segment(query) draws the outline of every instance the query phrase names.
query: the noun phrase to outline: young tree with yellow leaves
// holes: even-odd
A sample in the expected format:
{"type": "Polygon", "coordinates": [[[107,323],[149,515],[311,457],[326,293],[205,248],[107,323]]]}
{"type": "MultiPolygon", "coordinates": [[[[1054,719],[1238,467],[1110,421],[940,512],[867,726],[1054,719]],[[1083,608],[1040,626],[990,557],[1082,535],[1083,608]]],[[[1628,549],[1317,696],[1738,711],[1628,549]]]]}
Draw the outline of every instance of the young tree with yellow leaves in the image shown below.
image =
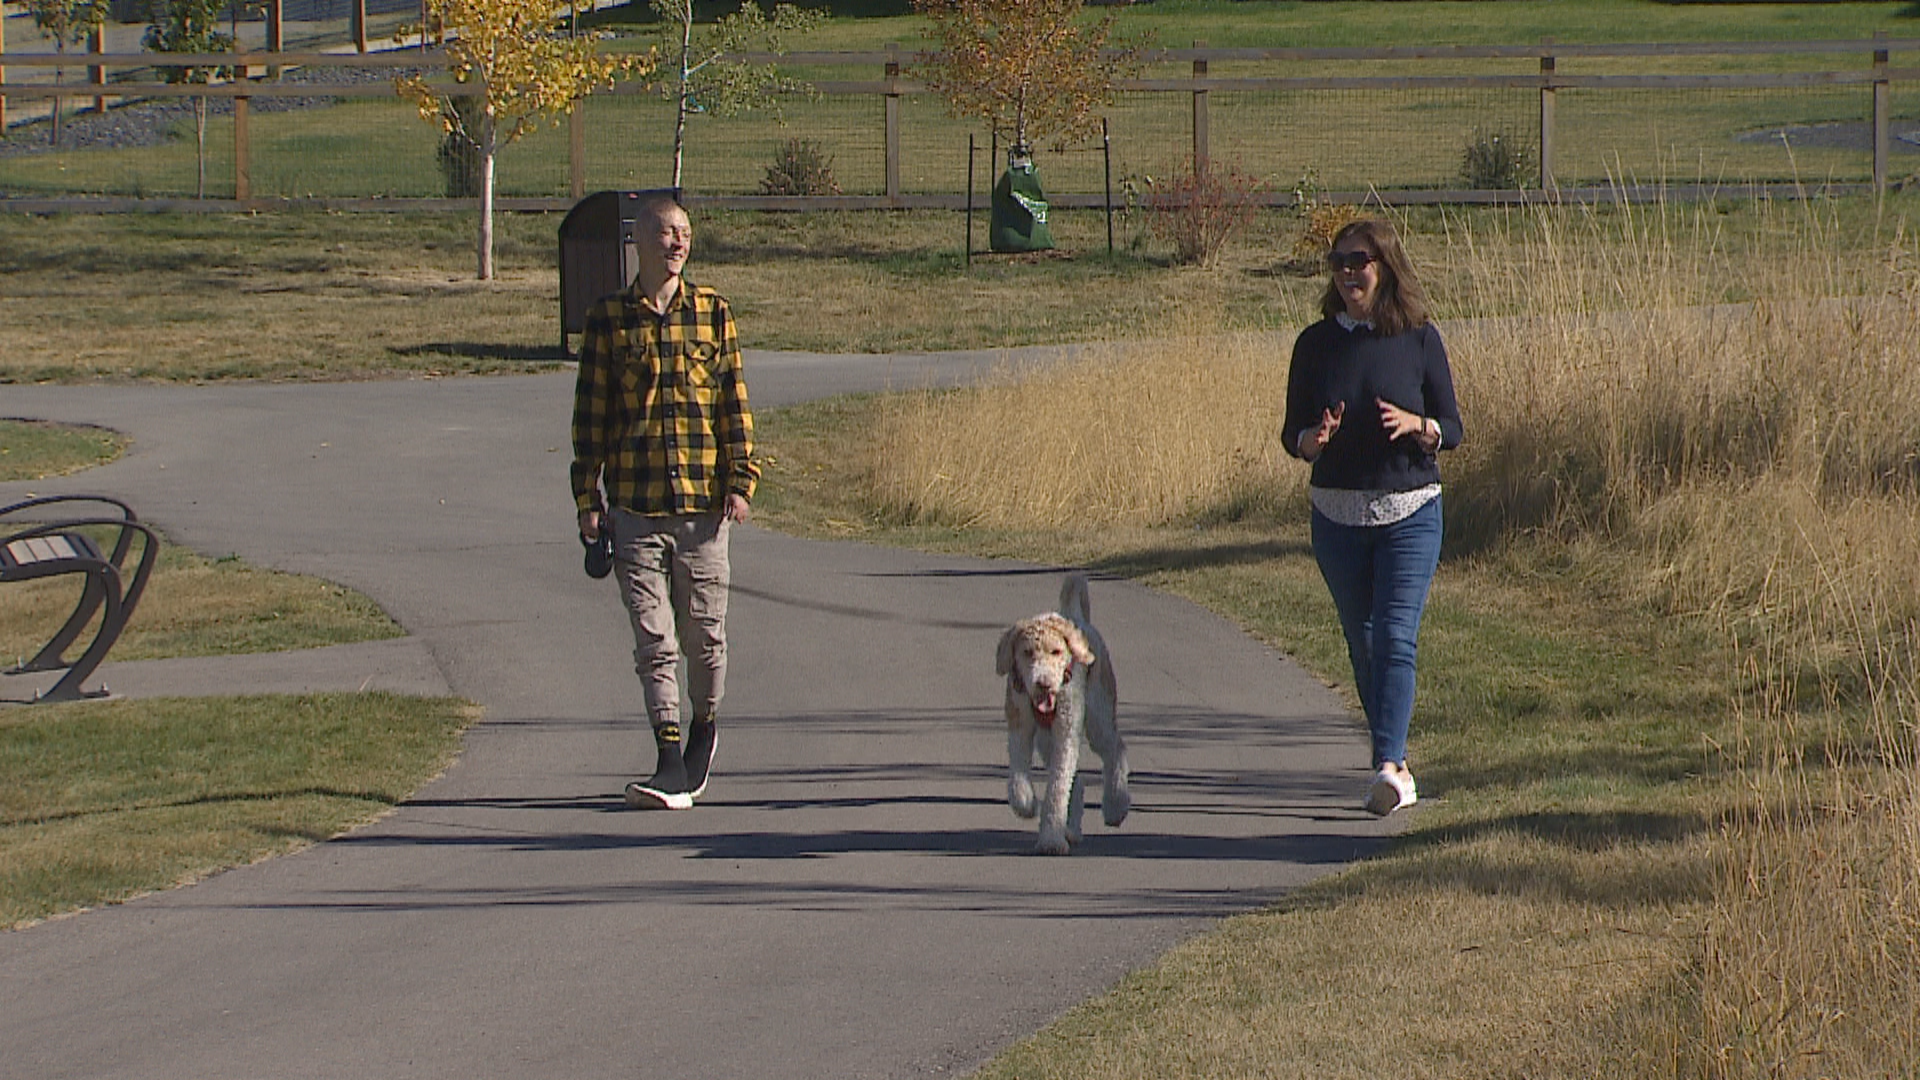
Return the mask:
{"type": "Polygon", "coordinates": [[[1137,50],[1112,43],[1115,15],[1111,11],[1095,21],[1082,21],[1083,0],[914,0],[914,9],[929,20],[938,49],[921,55],[914,74],[946,99],[954,116],[979,118],[1010,142],[1009,152],[1030,153],[1033,141],[1049,140],[1058,149],[1099,129],[1100,110],[1112,100],[1115,83],[1137,66],[1137,50]]]}
{"type": "Polygon", "coordinates": [[[596,89],[610,89],[616,78],[647,75],[655,68],[653,54],[600,55],[597,37],[569,35],[562,19],[570,10],[569,0],[426,0],[429,19],[447,35],[448,68],[457,83],[478,88],[478,131],[468,131],[460,110],[419,76],[396,80],[400,94],[415,98],[422,118],[468,138],[479,148],[481,177],[478,252],[478,278],[493,279],[493,220],[495,157],[499,148],[536,129],[542,120],[559,117],[596,89]]]}
{"type": "Polygon", "coordinates": [[[1008,143],[1007,170],[993,188],[990,245],[994,251],[1032,251],[1054,246],[1046,224],[1047,205],[1033,161],[1032,141],[1046,138],[1057,150],[1099,128],[1100,110],[1112,100],[1116,81],[1135,64],[1135,49],[1108,47],[1116,19],[1112,11],[1097,20],[1083,20],[1083,0],[913,0],[916,11],[929,19],[939,51],[923,53],[913,72],[946,99],[954,116],[979,118],[1008,143]]]}

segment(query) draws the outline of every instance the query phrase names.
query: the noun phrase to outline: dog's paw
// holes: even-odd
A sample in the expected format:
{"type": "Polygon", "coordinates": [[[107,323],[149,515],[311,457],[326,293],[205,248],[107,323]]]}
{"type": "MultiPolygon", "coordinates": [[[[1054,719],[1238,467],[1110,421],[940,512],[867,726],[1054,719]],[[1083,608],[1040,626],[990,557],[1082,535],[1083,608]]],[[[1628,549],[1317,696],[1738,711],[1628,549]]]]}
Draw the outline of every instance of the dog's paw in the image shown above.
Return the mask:
{"type": "Polygon", "coordinates": [[[1008,787],[1008,800],[1011,808],[1015,815],[1024,819],[1030,819],[1036,816],[1038,809],[1038,803],[1030,781],[1025,776],[1018,776],[1010,779],[1008,787]]]}
{"type": "Polygon", "coordinates": [[[1041,854],[1056,855],[1064,855],[1070,852],[1070,844],[1065,834],[1052,834],[1042,833],[1038,839],[1036,846],[1036,851],[1041,854]]]}
{"type": "Polygon", "coordinates": [[[1103,818],[1108,827],[1118,827],[1124,822],[1131,808],[1130,794],[1125,789],[1115,789],[1103,792],[1102,802],[1103,818]]]}

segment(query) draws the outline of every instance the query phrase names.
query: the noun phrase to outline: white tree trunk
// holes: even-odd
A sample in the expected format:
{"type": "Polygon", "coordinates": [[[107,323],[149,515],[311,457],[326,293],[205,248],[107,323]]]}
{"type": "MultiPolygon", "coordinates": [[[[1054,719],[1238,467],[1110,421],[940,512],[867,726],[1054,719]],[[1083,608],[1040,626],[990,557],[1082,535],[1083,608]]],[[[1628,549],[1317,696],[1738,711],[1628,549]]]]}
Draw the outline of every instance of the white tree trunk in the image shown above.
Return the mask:
{"type": "Polygon", "coordinates": [[[692,0],[686,0],[681,8],[682,20],[682,36],[679,60],[680,77],[678,91],[671,186],[677,190],[682,186],[684,138],[691,97],[690,77],[691,45],[694,17],[692,0]]]}
{"type": "Polygon", "coordinates": [[[1026,120],[1027,83],[1023,77],[1017,96],[1014,137],[1016,149],[1026,148],[1027,143],[1026,131],[1027,127],[1026,120]]]}
{"type": "Polygon", "coordinates": [[[481,143],[481,173],[478,248],[478,279],[485,281],[494,279],[493,238],[493,217],[496,139],[494,118],[490,106],[483,115],[481,143]]]}

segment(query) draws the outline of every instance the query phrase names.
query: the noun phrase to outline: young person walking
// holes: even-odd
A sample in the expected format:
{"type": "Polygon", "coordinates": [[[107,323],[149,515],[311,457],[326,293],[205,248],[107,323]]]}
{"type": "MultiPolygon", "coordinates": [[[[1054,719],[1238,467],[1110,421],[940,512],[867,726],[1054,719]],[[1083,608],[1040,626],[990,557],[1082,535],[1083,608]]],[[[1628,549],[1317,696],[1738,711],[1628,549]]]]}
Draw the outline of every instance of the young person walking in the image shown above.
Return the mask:
{"type": "Polygon", "coordinates": [[[724,694],[727,657],[725,622],[730,584],[729,527],[747,520],[760,471],[753,457],[753,427],[736,328],[725,298],[682,277],[693,237],[688,214],[668,195],[658,195],[642,203],[636,221],[638,272],[631,287],[598,301],[587,314],[573,407],[571,479],[581,537],[592,545],[610,530],[612,567],[628,611],[635,640],[634,659],[657,752],[652,775],[625,785],[626,801],[636,808],[688,809],[706,791],[717,740],[717,710],[724,694]],[[678,670],[683,655],[687,663],[687,721],[684,725],[678,670]]]}

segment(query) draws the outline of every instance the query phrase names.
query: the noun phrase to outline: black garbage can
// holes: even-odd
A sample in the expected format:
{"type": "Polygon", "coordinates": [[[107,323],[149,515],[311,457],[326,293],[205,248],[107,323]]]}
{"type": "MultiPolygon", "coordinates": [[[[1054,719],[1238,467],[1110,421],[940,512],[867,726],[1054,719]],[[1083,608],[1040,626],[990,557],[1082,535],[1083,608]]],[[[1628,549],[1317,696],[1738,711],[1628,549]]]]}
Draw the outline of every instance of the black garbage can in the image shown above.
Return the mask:
{"type": "Polygon", "coordinates": [[[649,198],[664,194],[679,200],[679,189],[668,188],[633,191],[600,191],[585,196],[568,213],[559,228],[559,264],[562,352],[572,356],[569,335],[584,332],[586,313],[596,300],[628,287],[638,272],[634,233],[639,207],[649,198]]]}

